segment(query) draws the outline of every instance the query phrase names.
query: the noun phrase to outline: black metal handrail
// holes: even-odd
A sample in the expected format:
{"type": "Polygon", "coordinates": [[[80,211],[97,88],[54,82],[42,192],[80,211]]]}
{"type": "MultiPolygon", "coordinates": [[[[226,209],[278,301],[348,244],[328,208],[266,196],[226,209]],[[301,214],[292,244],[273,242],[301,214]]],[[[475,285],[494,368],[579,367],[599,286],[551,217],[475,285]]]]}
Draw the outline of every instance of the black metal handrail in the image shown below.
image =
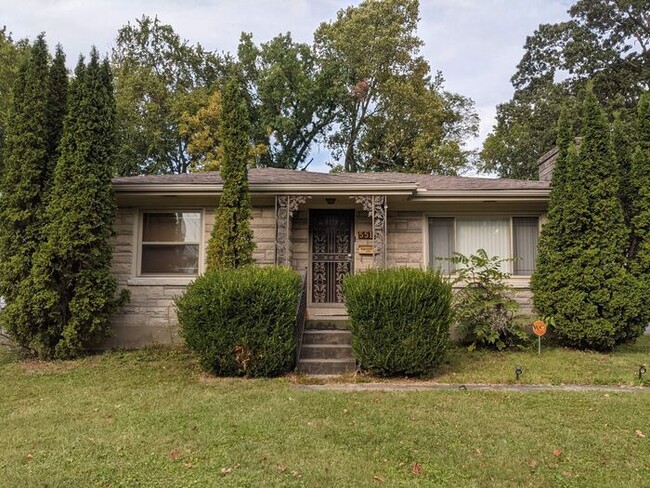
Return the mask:
{"type": "Polygon", "coordinates": [[[298,300],[296,314],[295,338],[296,348],[296,366],[298,363],[302,345],[306,314],[307,300],[307,270],[304,269],[302,284],[298,300]]]}

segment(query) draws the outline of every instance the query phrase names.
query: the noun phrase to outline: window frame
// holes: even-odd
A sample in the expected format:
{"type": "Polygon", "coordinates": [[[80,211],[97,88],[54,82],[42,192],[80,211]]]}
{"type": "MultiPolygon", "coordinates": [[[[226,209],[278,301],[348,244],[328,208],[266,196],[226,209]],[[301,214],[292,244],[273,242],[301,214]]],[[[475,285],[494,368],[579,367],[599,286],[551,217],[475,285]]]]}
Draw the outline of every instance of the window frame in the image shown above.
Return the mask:
{"type": "MultiPolygon", "coordinates": [[[[452,235],[454,253],[457,249],[457,219],[507,219],[509,223],[509,247],[510,257],[514,252],[514,238],[513,219],[520,217],[537,218],[538,224],[538,239],[540,234],[543,223],[543,215],[535,212],[508,212],[504,213],[500,212],[495,212],[487,214],[471,213],[461,214],[425,212],[424,217],[424,265],[427,269],[431,267],[431,263],[429,235],[429,219],[434,218],[453,218],[453,237],[452,235]]],[[[512,270],[510,280],[530,280],[532,275],[514,275],[514,266],[511,266],[512,270]]],[[[452,274],[447,276],[452,276],[454,272],[452,274]]]]}
{"type": "Polygon", "coordinates": [[[204,229],[204,224],[205,220],[204,209],[193,207],[174,207],[171,208],[139,209],[136,239],[136,259],[134,276],[137,278],[188,278],[192,279],[200,275],[203,269],[204,229]],[[191,213],[199,213],[199,238],[198,242],[175,242],[143,241],[144,225],[144,215],[157,213],[161,214],[178,213],[176,212],[191,213]],[[197,273],[190,274],[180,273],[142,273],[143,244],[150,245],[196,245],[198,248],[198,254],[197,273]]]}

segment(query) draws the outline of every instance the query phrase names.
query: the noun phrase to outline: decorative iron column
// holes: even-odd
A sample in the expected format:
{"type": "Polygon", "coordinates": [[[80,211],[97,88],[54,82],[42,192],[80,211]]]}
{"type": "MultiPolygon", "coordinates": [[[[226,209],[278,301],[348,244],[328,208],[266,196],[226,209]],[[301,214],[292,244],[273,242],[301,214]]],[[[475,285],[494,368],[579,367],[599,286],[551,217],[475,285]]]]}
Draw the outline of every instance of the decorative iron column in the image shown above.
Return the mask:
{"type": "Polygon", "coordinates": [[[371,219],[373,255],[373,263],[375,267],[383,268],[386,266],[387,256],[386,240],[387,236],[387,211],[386,196],[382,195],[371,195],[367,196],[351,196],[350,198],[362,206],[363,210],[366,211],[371,219]]]}
{"type": "Polygon", "coordinates": [[[291,220],[294,214],[298,209],[300,204],[303,204],[312,197],[301,195],[281,195],[276,197],[276,208],[275,210],[276,216],[275,263],[284,266],[291,266],[291,220]]]}

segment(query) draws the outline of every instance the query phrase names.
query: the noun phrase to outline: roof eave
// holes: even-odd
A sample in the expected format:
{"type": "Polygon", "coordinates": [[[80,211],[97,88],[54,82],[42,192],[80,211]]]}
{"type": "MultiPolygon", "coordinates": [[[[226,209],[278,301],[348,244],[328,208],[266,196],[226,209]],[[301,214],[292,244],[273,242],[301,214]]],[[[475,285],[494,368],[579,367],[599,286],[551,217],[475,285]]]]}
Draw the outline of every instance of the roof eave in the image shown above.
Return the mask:
{"type": "Polygon", "coordinates": [[[547,201],[550,193],[550,189],[484,189],[482,190],[420,190],[410,199],[414,201],[497,201],[514,200],[547,201]]]}
{"type": "MultiPolygon", "coordinates": [[[[373,194],[380,193],[384,195],[413,195],[418,188],[413,184],[287,184],[249,184],[251,194],[273,194],[278,195],[289,194],[312,195],[336,195],[359,194],[373,194]]],[[[220,194],[223,190],[223,185],[219,184],[156,184],[142,183],[124,184],[116,183],[112,186],[117,194],[145,194],[210,195],[220,194]]]]}

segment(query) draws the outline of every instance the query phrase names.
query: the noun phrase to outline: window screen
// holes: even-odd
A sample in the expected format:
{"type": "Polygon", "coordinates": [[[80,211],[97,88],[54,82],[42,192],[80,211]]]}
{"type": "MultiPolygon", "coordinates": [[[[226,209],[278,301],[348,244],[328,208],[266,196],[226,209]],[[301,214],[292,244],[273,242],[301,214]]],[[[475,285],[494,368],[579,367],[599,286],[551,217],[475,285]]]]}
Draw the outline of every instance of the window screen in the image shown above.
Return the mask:
{"type": "Polygon", "coordinates": [[[177,211],[175,212],[158,212],[144,213],[142,217],[142,230],[141,265],[140,274],[144,275],[151,274],[172,275],[176,274],[185,275],[198,275],[199,249],[201,226],[201,217],[200,212],[190,211],[177,211]]]}

